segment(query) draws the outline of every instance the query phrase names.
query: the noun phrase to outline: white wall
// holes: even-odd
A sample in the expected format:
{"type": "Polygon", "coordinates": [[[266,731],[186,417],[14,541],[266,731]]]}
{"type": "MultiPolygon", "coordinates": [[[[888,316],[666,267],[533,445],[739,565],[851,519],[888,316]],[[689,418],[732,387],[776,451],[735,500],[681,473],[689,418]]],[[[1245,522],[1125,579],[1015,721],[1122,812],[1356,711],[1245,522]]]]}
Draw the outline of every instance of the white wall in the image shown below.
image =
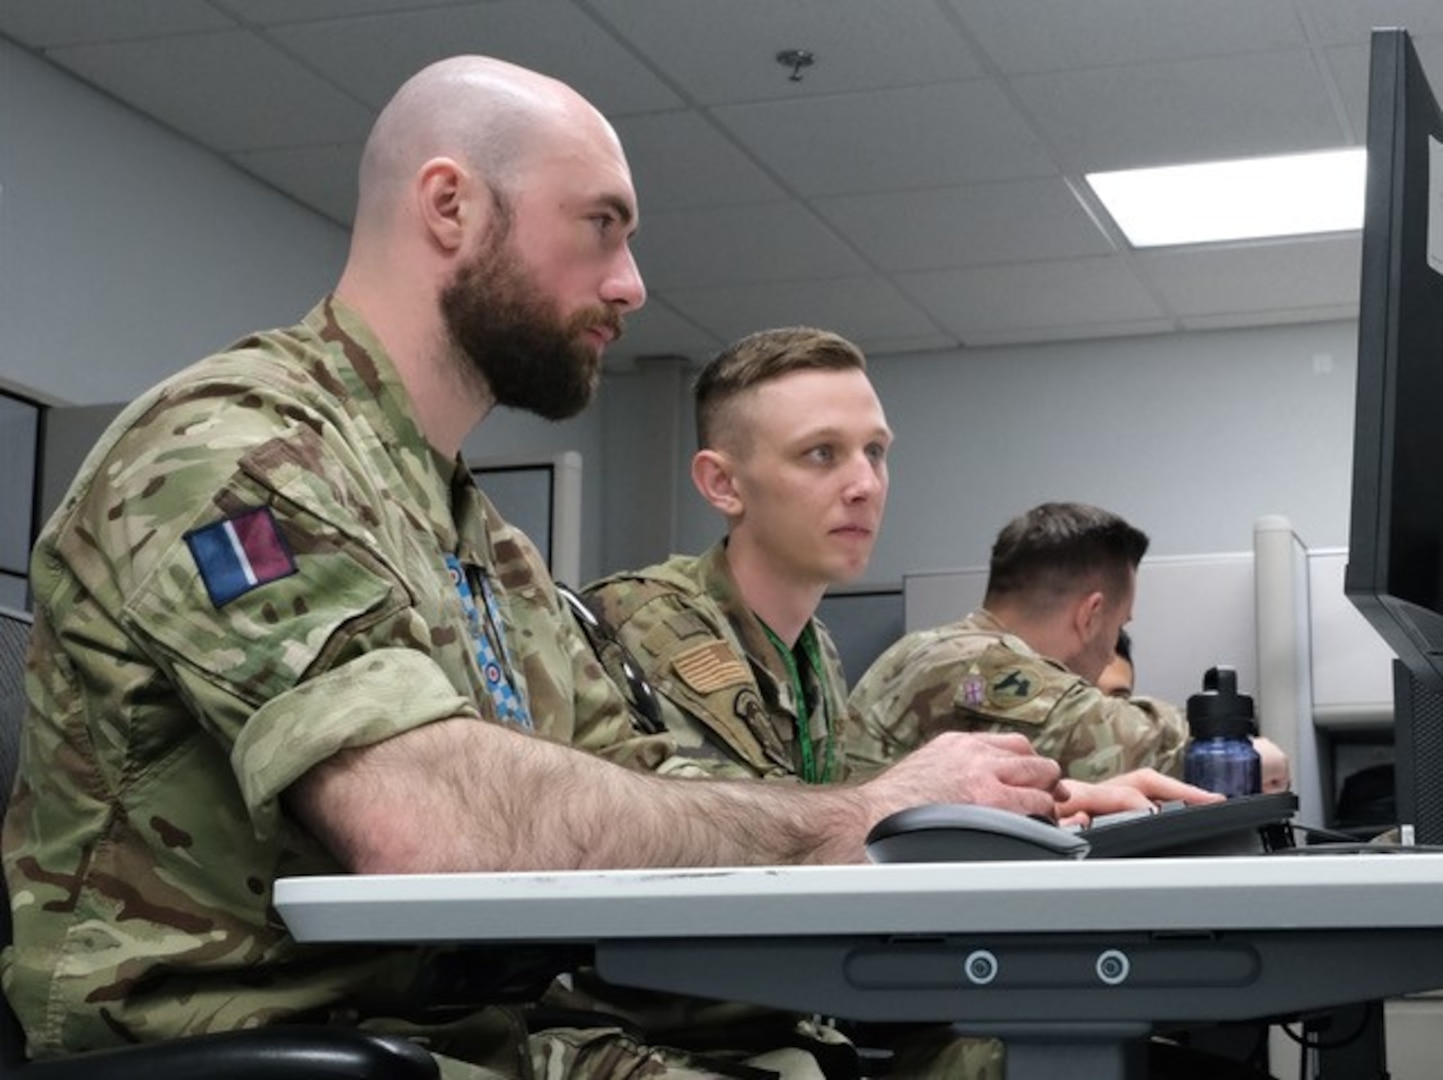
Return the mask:
{"type": "Polygon", "coordinates": [[[45,400],[82,405],[127,401],[151,384],[252,329],[290,323],[330,286],[345,258],[344,230],[239,172],[224,161],[0,39],[0,381],[45,400]]]}

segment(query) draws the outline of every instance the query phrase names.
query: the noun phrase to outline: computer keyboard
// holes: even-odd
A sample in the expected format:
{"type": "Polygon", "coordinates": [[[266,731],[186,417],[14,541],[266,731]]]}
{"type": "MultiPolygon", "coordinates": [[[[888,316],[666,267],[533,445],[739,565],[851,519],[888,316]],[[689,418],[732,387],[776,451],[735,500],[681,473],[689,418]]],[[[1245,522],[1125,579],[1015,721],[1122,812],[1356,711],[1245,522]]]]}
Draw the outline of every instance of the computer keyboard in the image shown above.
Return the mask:
{"type": "Polygon", "coordinates": [[[927,804],[899,810],[875,824],[866,838],[867,853],[873,862],[938,862],[1135,857],[1144,856],[1256,854],[1293,847],[1290,820],[1297,807],[1297,797],[1291,793],[1236,797],[1219,803],[1196,805],[1166,803],[1153,810],[1124,811],[1097,817],[1088,828],[1066,827],[990,807],[967,804],[927,804]]]}
{"type": "Polygon", "coordinates": [[[1287,792],[1232,797],[1219,803],[1191,805],[1170,802],[1161,804],[1155,811],[1129,811],[1096,817],[1090,826],[1076,832],[1090,844],[1089,858],[1182,854],[1243,854],[1264,852],[1294,847],[1290,822],[1297,808],[1297,795],[1287,792]]]}

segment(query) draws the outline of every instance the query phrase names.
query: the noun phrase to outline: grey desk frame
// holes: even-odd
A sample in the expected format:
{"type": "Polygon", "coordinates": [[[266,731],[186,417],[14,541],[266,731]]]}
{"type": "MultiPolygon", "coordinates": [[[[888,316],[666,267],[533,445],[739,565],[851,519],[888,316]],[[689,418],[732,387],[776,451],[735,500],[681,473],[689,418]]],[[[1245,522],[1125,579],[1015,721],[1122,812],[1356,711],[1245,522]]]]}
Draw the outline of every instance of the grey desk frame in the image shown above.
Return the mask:
{"type": "Polygon", "coordinates": [[[452,942],[592,944],[599,974],[617,984],[727,999],[867,1021],[947,1021],[1007,1040],[1010,1080],[1139,1077],[1142,1038],[1158,1025],[1251,1019],[1292,1014],[1443,986],[1443,854],[1368,854],[1060,862],[332,877],[281,880],[275,904],[297,940],[316,942],[452,942]]]}

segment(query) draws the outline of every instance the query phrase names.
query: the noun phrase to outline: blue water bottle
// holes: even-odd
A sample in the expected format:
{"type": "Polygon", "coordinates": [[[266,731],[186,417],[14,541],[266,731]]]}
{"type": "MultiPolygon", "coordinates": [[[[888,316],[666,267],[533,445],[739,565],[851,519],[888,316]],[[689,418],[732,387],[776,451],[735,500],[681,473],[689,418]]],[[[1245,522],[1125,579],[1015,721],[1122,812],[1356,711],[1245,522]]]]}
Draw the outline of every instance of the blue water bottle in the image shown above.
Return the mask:
{"type": "Polygon", "coordinates": [[[1204,676],[1202,693],[1191,696],[1186,705],[1191,738],[1184,757],[1184,780],[1190,784],[1231,797],[1258,793],[1261,789],[1261,763],[1250,737],[1256,730],[1252,697],[1237,693],[1236,671],[1227,665],[1209,668],[1204,676]]]}

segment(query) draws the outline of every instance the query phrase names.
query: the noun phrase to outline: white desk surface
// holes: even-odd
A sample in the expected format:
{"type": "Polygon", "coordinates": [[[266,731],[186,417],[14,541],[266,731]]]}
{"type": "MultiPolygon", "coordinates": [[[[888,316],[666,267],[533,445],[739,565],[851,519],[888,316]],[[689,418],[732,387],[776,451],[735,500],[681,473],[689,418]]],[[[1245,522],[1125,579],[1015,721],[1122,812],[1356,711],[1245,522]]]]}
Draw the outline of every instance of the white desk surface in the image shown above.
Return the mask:
{"type": "Polygon", "coordinates": [[[337,876],[283,879],[276,884],[275,904],[294,936],[300,941],[447,942],[477,941],[586,942],[607,939],[693,937],[776,937],[863,934],[960,934],[1143,931],[1295,930],[1443,927],[1443,854],[1410,853],[981,863],[587,871],[487,874],[337,876]]]}

